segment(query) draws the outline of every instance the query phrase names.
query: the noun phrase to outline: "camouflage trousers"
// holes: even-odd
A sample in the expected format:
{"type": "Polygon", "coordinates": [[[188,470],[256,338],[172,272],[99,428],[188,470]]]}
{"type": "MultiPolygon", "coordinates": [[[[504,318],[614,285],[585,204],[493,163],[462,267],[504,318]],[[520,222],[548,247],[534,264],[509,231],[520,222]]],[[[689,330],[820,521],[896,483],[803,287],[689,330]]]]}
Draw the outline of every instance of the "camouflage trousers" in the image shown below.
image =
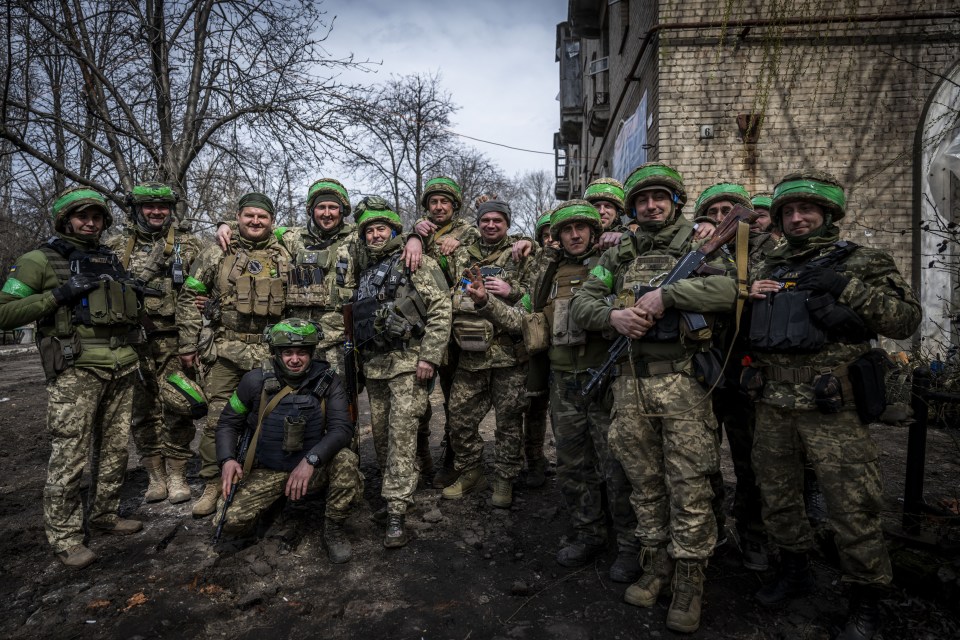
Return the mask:
{"type": "MultiPolygon", "coordinates": [[[[446,438],[449,432],[450,400],[454,376],[459,358],[459,346],[452,340],[448,346],[446,363],[437,367],[437,378],[444,400],[443,404],[445,417],[444,426],[444,437],[446,438]]],[[[428,403],[427,410],[419,422],[418,433],[422,438],[429,439],[431,419],[433,414],[432,404],[428,403]]]]}
{"type": "MultiPolygon", "coordinates": [[[[235,535],[249,532],[256,523],[261,514],[284,495],[286,485],[290,472],[272,470],[260,467],[251,470],[249,476],[237,487],[233,502],[227,512],[223,531],[235,535]]],[[[339,451],[329,463],[315,470],[308,485],[308,494],[326,489],[326,499],[325,516],[334,520],[343,521],[348,517],[351,505],[361,500],[363,493],[363,477],[359,470],[358,456],[347,447],[339,451]]],[[[218,501],[217,514],[213,521],[215,528],[222,518],[225,498],[221,495],[218,501]]]]}
{"type": "Polygon", "coordinates": [[[638,379],[627,372],[614,379],[612,386],[614,402],[609,440],[612,453],[620,461],[632,487],[631,501],[637,518],[637,536],[643,546],[653,547],[667,545],[671,556],[678,559],[705,560],[712,554],[717,534],[716,522],[711,506],[713,494],[708,477],[719,469],[719,454],[715,432],[716,427],[708,398],[700,402],[706,392],[688,373],[674,373],[638,379]]]}
{"type": "Polygon", "coordinates": [[[137,376],[135,364],[115,373],[109,370],[70,367],[48,384],[47,428],[51,437],[51,452],[43,494],[44,521],[47,538],[56,553],[84,542],[83,507],[80,496],[80,486],[83,469],[89,458],[91,483],[88,495],[90,524],[108,525],[117,519],[121,487],[127,467],[134,380],[137,376]]]}
{"type": "Polygon", "coordinates": [[[416,439],[419,422],[429,403],[427,386],[417,381],[415,372],[400,374],[387,380],[367,379],[366,386],[370,405],[372,430],[376,455],[383,475],[381,495],[387,501],[388,513],[393,514],[404,514],[413,503],[413,495],[417,485],[419,474],[416,461],[416,439]]]}
{"type": "Polygon", "coordinates": [[[479,371],[470,371],[460,368],[456,371],[451,392],[450,409],[450,439],[455,455],[455,471],[461,472],[478,467],[482,464],[483,440],[479,432],[479,425],[491,408],[495,411],[496,422],[495,439],[495,472],[501,478],[513,481],[519,474],[522,466],[522,440],[523,416],[527,403],[525,388],[526,372],[523,365],[479,371]]]}
{"type": "MultiPolygon", "coordinates": [[[[733,514],[738,529],[742,535],[750,535],[760,540],[766,539],[761,514],[761,500],[759,484],[753,467],[752,456],[756,417],[755,404],[736,388],[715,389],[712,400],[713,410],[719,424],[725,431],[733,463],[736,480],[736,488],[733,506],[733,514]]],[[[717,496],[722,502],[723,494],[723,483],[722,474],[718,471],[716,475],[720,489],[717,496]]],[[[728,384],[736,384],[736,381],[728,380],[728,384]]],[[[722,437],[718,429],[718,441],[722,437]]]]}
{"type": "Polygon", "coordinates": [[[594,398],[583,398],[581,390],[591,376],[587,373],[553,372],[549,400],[553,432],[556,439],[557,471],[560,491],[570,515],[572,527],[580,540],[590,545],[605,544],[607,539],[606,519],[602,496],[605,482],[609,510],[620,548],[634,548],[638,546],[635,534],[637,520],[630,502],[631,487],[621,465],[611,454],[608,444],[608,435],[610,427],[610,410],[594,398]]]}
{"type": "Polygon", "coordinates": [[[843,580],[863,584],[890,584],[892,571],[881,528],[882,486],[877,447],[853,409],[825,415],[815,410],[787,409],[762,403],[757,406],[757,419],[753,461],[759,479],[763,501],[763,519],[772,542],[786,550],[804,552],[814,547],[814,534],[807,517],[803,496],[803,453],[814,468],[826,505],[844,573],[843,580]]]}
{"type": "Polygon", "coordinates": [[[146,343],[138,347],[141,375],[136,377],[135,401],[133,409],[131,431],[139,456],[143,458],[161,455],[166,458],[177,459],[189,459],[193,456],[190,446],[196,431],[194,421],[189,417],[165,412],[161,399],[159,385],[164,384],[167,376],[181,370],[177,353],[177,333],[164,333],[150,337],[146,343]]]}

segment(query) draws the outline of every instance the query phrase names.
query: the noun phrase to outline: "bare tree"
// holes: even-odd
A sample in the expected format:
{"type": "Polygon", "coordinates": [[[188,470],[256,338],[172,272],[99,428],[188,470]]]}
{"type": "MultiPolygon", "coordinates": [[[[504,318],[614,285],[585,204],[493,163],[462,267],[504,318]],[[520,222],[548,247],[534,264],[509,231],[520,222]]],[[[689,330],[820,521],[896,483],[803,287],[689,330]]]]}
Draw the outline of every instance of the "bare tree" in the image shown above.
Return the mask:
{"type": "Polygon", "coordinates": [[[513,182],[513,192],[511,205],[513,213],[512,227],[533,236],[537,219],[545,212],[553,208],[558,203],[553,194],[553,176],[552,172],[544,170],[526,172],[516,176],[513,182]]]}
{"type": "Polygon", "coordinates": [[[14,179],[20,169],[46,175],[56,187],[70,181],[98,188],[120,204],[123,195],[138,179],[158,179],[171,184],[184,195],[190,195],[191,166],[206,155],[204,163],[262,177],[258,166],[265,158],[295,168],[323,163],[316,141],[337,136],[339,111],[334,97],[344,90],[334,78],[338,71],[355,64],[352,57],[332,59],[322,46],[333,25],[314,0],[149,0],[144,4],[123,0],[8,0],[2,19],[6,44],[0,62],[0,136],[15,156],[10,175],[14,179]]]}

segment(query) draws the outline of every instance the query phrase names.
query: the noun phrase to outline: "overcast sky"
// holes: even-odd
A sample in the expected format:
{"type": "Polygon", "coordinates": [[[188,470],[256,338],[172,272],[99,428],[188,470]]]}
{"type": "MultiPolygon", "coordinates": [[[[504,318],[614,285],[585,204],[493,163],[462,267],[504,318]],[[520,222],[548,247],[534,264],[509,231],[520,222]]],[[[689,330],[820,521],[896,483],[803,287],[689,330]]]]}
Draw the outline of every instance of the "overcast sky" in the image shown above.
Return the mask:
{"type": "Polygon", "coordinates": [[[343,78],[367,83],[388,80],[391,74],[440,73],[442,84],[461,108],[454,116],[454,131],[468,136],[547,153],[548,155],[526,153],[464,139],[492,159],[509,177],[526,170],[553,170],[552,135],[559,127],[558,68],[555,59],[555,25],[566,18],[567,0],[481,0],[462,2],[419,0],[327,0],[323,5],[328,17],[336,15],[335,26],[324,46],[336,57],[352,52],[359,59],[383,60],[374,73],[343,78]]]}

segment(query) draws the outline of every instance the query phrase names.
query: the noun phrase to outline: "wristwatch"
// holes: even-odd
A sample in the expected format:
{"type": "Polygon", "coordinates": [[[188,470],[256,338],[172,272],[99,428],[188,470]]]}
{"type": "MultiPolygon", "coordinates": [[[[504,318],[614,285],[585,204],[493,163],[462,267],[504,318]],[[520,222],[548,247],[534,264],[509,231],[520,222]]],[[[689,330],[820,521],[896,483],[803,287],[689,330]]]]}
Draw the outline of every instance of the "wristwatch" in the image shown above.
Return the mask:
{"type": "Polygon", "coordinates": [[[306,456],[306,460],[311,466],[315,467],[319,465],[320,461],[319,457],[316,453],[311,453],[306,456]]]}

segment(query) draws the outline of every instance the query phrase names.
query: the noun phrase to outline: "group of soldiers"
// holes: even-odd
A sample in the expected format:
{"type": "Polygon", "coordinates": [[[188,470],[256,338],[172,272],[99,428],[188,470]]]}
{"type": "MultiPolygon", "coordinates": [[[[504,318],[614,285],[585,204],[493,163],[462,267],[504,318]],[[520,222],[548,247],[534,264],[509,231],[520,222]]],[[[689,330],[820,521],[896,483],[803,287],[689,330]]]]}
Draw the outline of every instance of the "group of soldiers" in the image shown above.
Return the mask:
{"type": "Polygon", "coordinates": [[[665,626],[681,633],[699,629],[706,563],[726,535],[719,450],[726,430],[737,480],[733,513],[745,567],[767,570],[769,548],[779,560],[776,575],[755,596],[773,606],[815,588],[806,556],[815,542],[803,503],[804,469],[812,469],[823,494],[851,598],[843,639],[874,637],[879,627],[878,601],[893,578],[880,525],[881,488],[876,449],[866,425],[880,414],[884,356],[870,345],[879,335],[907,339],[920,324],[920,305],[888,254],[841,239],[838,223],[847,212],[843,187],[829,175],[809,170],[785,176],[770,195],[751,196],[737,183],[719,183],[699,194],[692,217],[682,214],[688,198],[680,172],[664,163],[648,163],[633,170],[624,183],[598,178],[579,199],[562,203],[538,219],[533,237],[510,235],[511,206],[491,193],[477,198],[471,225],[459,185],[445,176],[427,181],[421,203],[424,214],[410,233],[383,199],[371,195],[353,207],[342,183],[325,177],[308,188],[305,228],[276,228],[271,199],[254,192],[240,198],[235,219],[220,225],[215,244],[202,243],[176,220],[176,194],[163,183],[138,184],[128,197],[130,223],[124,233],[102,241],[113,217],[104,195],[83,186],[61,193],[51,208],[56,235],[13,265],[0,295],[0,328],[35,322],[49,394],[48,419],[52,450],[44,494],[44,521],[49,542],[64,565],[81,569],[97,559],[85,542],[79,483],[84,464],[93,451],[88,529],[124,535],[140,531],[142,522],[117,516],[130,430],[149,479],[145,500],[178,503],[192,498],[185,474],[196,419],[204,418],[199,449],[204,490],[191,506],[194,517],[214,516],[219,533],[248,534],[271,503],[326,489],[324,537],[331,562],[347,562],[353,552],[343,524],[364,492],[357,447],[357,393],[365,387],[385,508],[373,515],[385,526],[383,546],[396,549],[409,543],[405,517],[421,479],[442,490],[442,500],[458,500],[491,486],[490,506],[510,509],[518,480],[533,488],[545,482],[544,440],[547,411],[555,438],[557,481],[571,525],[555,556],[562,567],[584,566],[606,550],[611,524],[618,549],[608,576],[627,585],[624,601],[643,608],[671,595],[665,626]],[[436,467],[430,451],[431,393],[438,379],[444,400],[443,454],[436,467]],[[479,425],[492,407],[495,414],[493,477],[486,478],[479,425]]]}

